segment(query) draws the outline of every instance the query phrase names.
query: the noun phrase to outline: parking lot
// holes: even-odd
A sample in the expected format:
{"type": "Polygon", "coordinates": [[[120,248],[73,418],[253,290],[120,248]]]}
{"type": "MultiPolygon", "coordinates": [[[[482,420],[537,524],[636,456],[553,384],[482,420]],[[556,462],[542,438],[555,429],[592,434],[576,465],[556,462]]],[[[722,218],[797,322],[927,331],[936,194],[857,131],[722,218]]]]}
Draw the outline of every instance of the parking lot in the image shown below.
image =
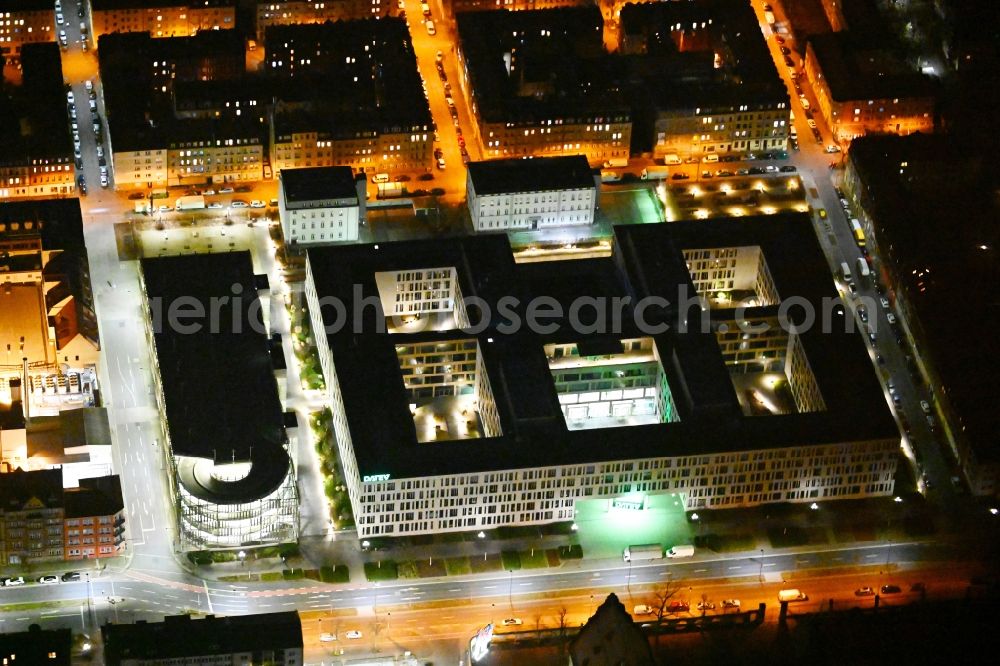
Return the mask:
{"type": "Polygon", "coordinates": [[[808,212],[809,208],[801,181],[797,175],[764,175],[752,177],[729,177],[693,183],[664,181],[657,187],[667,212],[667,221],[672,221],[721,217],[738,217],[761,214],[776,214],[782,212],[808,212]]]}

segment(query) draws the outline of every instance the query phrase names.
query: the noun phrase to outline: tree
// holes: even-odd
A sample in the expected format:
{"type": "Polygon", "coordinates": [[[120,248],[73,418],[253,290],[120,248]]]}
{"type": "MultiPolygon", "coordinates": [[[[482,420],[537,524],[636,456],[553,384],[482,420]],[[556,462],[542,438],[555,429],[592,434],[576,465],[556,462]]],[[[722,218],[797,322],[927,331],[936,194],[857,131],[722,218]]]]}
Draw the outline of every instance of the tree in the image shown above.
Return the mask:
{"type": "Polygon", "coordinates": [[[653,591],[653,603],[651,605],[656,615],[658,623],[662,621],[667,612],[671,601],[678,593],[682,587],[681,582],[668,580],[660,587],[653,591]]]}

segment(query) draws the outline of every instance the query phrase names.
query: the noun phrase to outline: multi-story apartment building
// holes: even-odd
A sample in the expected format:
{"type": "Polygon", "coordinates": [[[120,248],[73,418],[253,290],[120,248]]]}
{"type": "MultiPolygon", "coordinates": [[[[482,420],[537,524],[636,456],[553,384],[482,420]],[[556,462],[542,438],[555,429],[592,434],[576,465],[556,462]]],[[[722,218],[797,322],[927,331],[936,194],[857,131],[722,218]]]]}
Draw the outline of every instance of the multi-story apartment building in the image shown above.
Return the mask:
{"type": "Polygon", "coordinates": [[[49,666],[72,666],[73,631],[68,628],[44,630],[37,624],[32,624],[27,631],[15,633],[3,633],[2,638],[2,647],[0,647],[0,663],[9,664],[45,664],[49,666]]]}
{"type": "Polygon", "coordinates": [[[80,480],[80,487],[64,489],[62,471],[58,469],[24,471],[17,469],[0,475],[0,565],[23,565],[36,562],[108,557],[120,554],[124,547],[124,507],[118,476],[111,476],[80,480]]]}
{"type": "Polygon", "coordinates": [[[123,32],[147,32],[155,38],[192,36],[201,31],[235,29],[236,0],[91,0],[92,33],[95,38],[105,34],[123,32]]]}
{"type": "Polygon", "coordinates": [[[302,666],[304,662],[302,628],[299,615],[294,611],[217,617],[212,615],[196,620],[189,615],[165,617],[162,622],[139,622],[132,624],[107,624],[102,627],[105,663],[109,666],[164,666],[176,664],[198,664],[202,666],[231,666],[235,664],[272,664],[276,666],[302,666]]]}
{"type": "Polygon", "coordinates": [[[430,169],[433,141],[433,123],[416,66],[416,59],[405,22],[396,18],[343,22],[332,24],[272,27],[267,30],[265,65],[269,75],[285,82],[284,90],[276,93],[279,100],[271,121],[271,164],[275,170],[322,166],[349,166],[358,171],[373,172],[430,169]]]}
{"type": "Polygon", "coordinates": [[[176,102],[177,87],[196,82],[207,86],[216,82],[238,80],[245,74],[243,41],[235,31],[207,31],[191,37],[154,39],[147,33],[112,34],[100,37],[99,50],[115,186],[122,189],[261,180],[263,173],[267,114],[260,108],[247,107],[247,114],[235,107],[225,113],[216,108],[203,114],[176,102]]]}
{"type": "Polygon", "coordinates": [[[0,116],[5,119],[0,125],[0,200],[33,197],[51,197],[73,193],[75,186],[71,137],[66,114],[61,62],[58,45],[51,43],[25,44],[21,50],[21,81],[4,80],[0,90],[0,116]]]}
{"type": "Polygon", "coordinates": [[[603,20],[597,6],[588,7],[516,12],[497,11],[460,13],[457,17],[458,42],[456,53],[460,75],[459,93],[467,96],[474,117],[483,155],[489,158],[583,154],[592,164],[629,156],[632,127],[631,112],[617,82],[616,64],[604,51],[602,39],[603,20]]]}
{"type": "Polygon", "coordinates": [[[467,202],[474,230],[489,231],[527,229],[533,230],[570,225],[588,225],[594,222],[599,192],[594,173],[583,155],[559,157],[545,157],[529,160],[511,159],[469,163],[467,181],[467,202]]]}
{"type": "Polygon", "coordinates": [[[500,10],[515,11],[536,10],[585,6],[595,4],[594,0],[442,0],[442,4],[456,14],[461,12],[476,11],[491,11],[500,10]]]}
{"type": "Polygon", "coordinates": [[[279,338],[269,336],[269,303],[259,297],[260,281],[255,278],[249,252],[144,259],[141,263],[149,339],[156,352],[155,396],[166,427],[162,439],[171,464],[169,477],[182,549],[232,548],[295,541],[298,531],[298,498],[275,367],[285,362],[279,338]],[[162,319],[179,299],[196,301],[213,314],[212,321],[201,321],[196,330],[169,325],[162,319]]]}
{"type": "Polygon", "coordinates": [[[256,30],[258,39],[263,40],[267,27],[279,25],[311,24],[371,18],[382,18],[394,15],[403,15],[398,3],[391,0],[256,0],[256,30]]]}
{"type": "Polygon", "coordinates": [[[991,379],[999,370],[996,356],[983,351],[985,333],[1000,324],[996,310],[986,305],[993,298],[997,268],[993,238],[1000,211],[995,194],[995,179],[987,148],[971,149],[947,135],[915,135],[906,137],[870,136],[852,141],[843,183],[863,228],[876,275],[886,286],[886,296],[898,320],[893,329],[907,353],[910,370],[921,374],[931,391],[926,415],[933,429],[943,436],[972,494],[987,497],[1000,494],[1000,454],[995,435],[1000,423],[995,407],[998,398],[991,379]],[[957,293],[962,293],[963,307],[954,306],[957,293]],[[942,198],[954,203],[942,207],[942,198]]]}
{"type": "Polygon", "coordinates": [[[308,244],[358,240],[360,225],[365,221],[366,198],[366,182],[363,176],[356,178],[350,167],[315,167],[302,169],[287,169],[279,172],[279,215],[285,242],[291,244],[308,244]]]}
{"type": "Polygon", "coordinates": [[[852,30],[813,37],[808,41],[804,63],[804,73],[816,97],[818,110],[838,141],[847,141],[867,133],[911,134],[915,132],[932,133],[935,127],[936,88],[930,77],[913,71],[892,52],[867,40],[854,38],[852,30]]]}
{"type": "Polygon", "coordinates": [[[652,498],[674,499],[688,510],[890,495],[892,491],[901,437],[884,403],[862,339],[852,326],[790,327],[770,336],[760,324],[778,322],[783,301],[794,294],[822,314],[838,301],[820,248],[802,213],[741,220],[615,227],[614,256],[596,259],[515,264],[506,235],[496,234],[459,239],[309,249],[305,292],[320,357],[329,394],[338,451],[360,539],[569,521],[584,507],[640,509],[652,498]],[[742,314],[736,299],[697,291],[693,276],[724,260],[734,261],[731,291],[747,291],[742,314]],[[719,347],[726,330],[751,325],[737,347],[759,350],[757,364],[719,347]],[[408,293],[427,294],[419,313],[400,316],[400,285],[408,293]]]}
{"type": "Polygon", "coordinates": [[[774,65],[749,3],[728,1],[724,2],[648,3],[627,5],[621,10],[620,52],[643,63],[645,105],[651,104],[651,125],[637,120],[634,126],[635,146],[644,151],[651,148],[655,158],[700,158],[708,154],[741,154],[785,149],[790,129],[788,95],[774,65]]]}
{"type": "Polygon", "coordinates": [[[55,15],[53,2],[46,0],[7,0],[0,9],[0,55],[10,58],[19,58],[22,45],[28,43],[55,41],[55,15]]]}

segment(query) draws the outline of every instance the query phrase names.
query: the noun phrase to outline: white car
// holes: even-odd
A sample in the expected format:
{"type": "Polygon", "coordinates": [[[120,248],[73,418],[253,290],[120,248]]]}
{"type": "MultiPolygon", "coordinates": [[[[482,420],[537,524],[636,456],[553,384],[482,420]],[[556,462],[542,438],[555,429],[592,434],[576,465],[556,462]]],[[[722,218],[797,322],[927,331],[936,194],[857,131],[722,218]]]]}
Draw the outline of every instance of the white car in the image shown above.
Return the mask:
{"type": "Polygon", "coordinates": [[[208,189],[203,192],[204,197],[205,196],[212,196],[216,194],[215,190],[213,189],[208,189]]]}
{"type": "Polygon", "coordinates": [[[59,26],[63,25],[65,21],[64,20],[63,14],[57,11],[56,16],[56,21],[59,26]]]}
{"type": "Polygon", "coordinates": [[[436,29],[433,20],[427,20],[425,24],[426,30],[429,36],[434,36],[436,33],[436,29]]]}
{"type": "Polygon", "coordinates": [[[722,608],[726,609],[730,608],[739,609],[741,606],[740,600],[736,599],[723,599],[722,602],[722,608]]]}
{"type": "Polygon", "coordinates": [[[67,36],[65,30],[60,30],[58,34],[59,40],[63,45],[67,45],[67,36]]]}
{"type": "Polygon", "coordinates": [[[86,80],[85,83],[85,88],[88,93],[92,93],[94,89],[92,80],[86,80]]]}
{"type": "Polygon", "coordinates": [[[252,200],[250,203],[250,208],[258,209],[266,206],[266,202],[259,200],[252,200]]]}
{"type": "Polygon", "coordinates": [[[437,160],[437,168],[441,170],[443,170],[446,168],[446,164],[444,158],[440,156],[437,160]]]}
{"type": "Polygon", "coordinates": [[[40,584],[55,584],[59,583],[59,577],[55,575],[43,575],[36,580],[40,584]]]}
{"type": "Polygon", "coordinates": [[[100,178],[100,184],[102,188],[106,188],[109,186],[109,182],[108,177],[106,173],[101,173],[100,178]]]}
{"type": "Polygon", "coordinates": [[[218,192],[220,194],[224,194],[233,193],[234,189],[231,187],[223,187],[225,188],[221,188],[218,192]]]}
{"type": "Polygon", "coordinates": [[[70,91],[67,91],[66,96],[67,100],[70,104],[74,102],[74,94],[71,89],[70,91]]]}
{"type": "Polygon", "coordinates": [[[319,640],[322,642],[330,642],[337,641],[337,635],[327,632],[325,632],[320,635],[319,640]]]}
{"type": "Polygon", "coordinates": [[[921,400],[919,404],[920,404],[921,409],[923,410],[925,414],[930,414],[930,406],[927,400],[921,400]]]}
{"type": "Polygon", "coordinates": [[[895,324],[896,320],[896,318],[894,314],[890,312],[886,314],[887,319],[890,325],[891,325],[895,324]]]}
{"type": "Polygon", "coordinates": [[[352,630],[345,633],[347,639],[359,639],[363,636],[362,632],[356,630],[352,630]]]}
{"type": "Polygon", "coordinates": [[[218,202],[214,202],[207,205],[208,210],[209,209],[223,209],[224,205],[222,203],[218,202]]]}
{"type": "Polygon", "coordinates": [[[233,200],[230,204],[232,208],[245,208],[249,206],[245,201],[239,200],[233,200]]]}
{"type": "Polygon", "coordinates": [[[522,620],[519,618],[507,618],[502,621],[502,626],[519,626],[523,624],[522,620]]]}
{"type": "Polygon", "coordinates": [[[15,578],[6,578],[2,581],[4,586],[20,586],[25,584],[25,581],[23,577],[20,576],[15,578]]]}
{"type": "Polygon", "coordinates": [[[880,303],[883,308],[888,309],[890,305],[888,299],[884,297],[880,297],[880,303]]]}
{"type": "Polygon", "coordinates": [[[173,209],[170,205],[162,204],[164,205],[160,205],[158,209],[160,213],[169,212],[173,210],[173,209]]]}

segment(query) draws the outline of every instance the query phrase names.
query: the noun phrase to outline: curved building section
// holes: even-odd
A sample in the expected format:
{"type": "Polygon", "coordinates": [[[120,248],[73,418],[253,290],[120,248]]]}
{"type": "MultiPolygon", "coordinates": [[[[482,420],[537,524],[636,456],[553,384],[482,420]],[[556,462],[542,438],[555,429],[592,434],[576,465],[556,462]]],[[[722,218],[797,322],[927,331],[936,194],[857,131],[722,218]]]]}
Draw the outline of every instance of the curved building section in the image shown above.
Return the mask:
{"type": "Polygon", "coordinates": [[[277,381],[271,360],[270,341],[249,253],[236,253],[146,259],[142,262],[149,330],[156,352],[159,384],[156,398],[164,418],[182,546],[187,549],[231,548],[293,540],[297,533],[297,497],[277,381]]]}

